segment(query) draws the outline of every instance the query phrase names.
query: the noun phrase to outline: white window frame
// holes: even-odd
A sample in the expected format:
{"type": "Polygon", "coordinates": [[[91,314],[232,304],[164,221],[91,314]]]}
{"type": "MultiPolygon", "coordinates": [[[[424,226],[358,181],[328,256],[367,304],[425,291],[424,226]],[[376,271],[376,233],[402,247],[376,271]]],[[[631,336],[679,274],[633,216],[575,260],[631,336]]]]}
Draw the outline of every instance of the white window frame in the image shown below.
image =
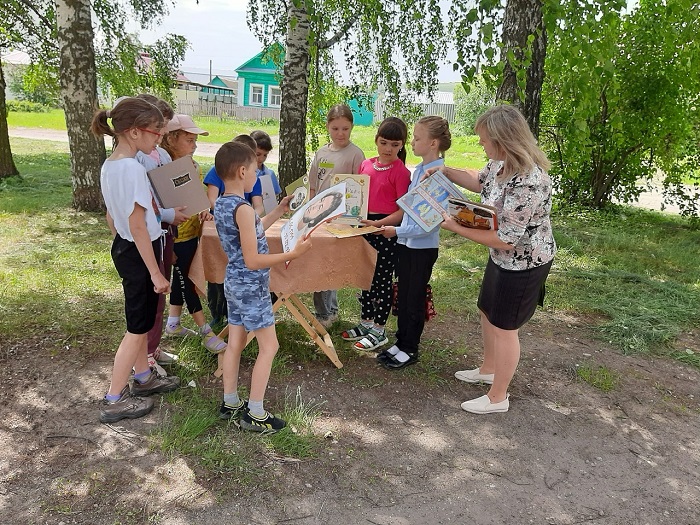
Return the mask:
{"type": "Polygon", "coordinates": [[[280,108],[281,106],[281,90],[280,86],[274,85],[270,85],[268,88],[268,105],[269,107],[280,108]],[[273,101],[273,90],[277,90],[279,93],[278,97],[280,102],[278,104],[274,104],[273,101]]]}
{"type": "Polygon", "coordinates": [[[254,106],[264,106],[264,85],[260,84],[250,84],[249,101],[249,105],[254,106]],[[255,88],[260,88],[260,94],[261,102],[254,102],[254,92],[255,88]]]}

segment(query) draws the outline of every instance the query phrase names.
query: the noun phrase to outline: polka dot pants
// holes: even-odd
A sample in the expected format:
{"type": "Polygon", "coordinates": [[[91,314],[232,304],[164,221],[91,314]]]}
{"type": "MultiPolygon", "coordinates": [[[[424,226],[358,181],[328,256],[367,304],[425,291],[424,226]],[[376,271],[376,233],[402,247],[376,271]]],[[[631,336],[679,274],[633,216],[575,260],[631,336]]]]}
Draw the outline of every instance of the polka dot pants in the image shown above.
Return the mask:
{"type": "Polygon", "coordinates": [[[393,277],[397,260],[396,248],[397,238],[386,238],[380,235],[369,234],[364,237],[377,252],[377,260],[372,283],[369,291],[363,290],[360,298],[362,319],[371,320],[378,325],[385,325],[391,310],[392,289],[393,277]]]}

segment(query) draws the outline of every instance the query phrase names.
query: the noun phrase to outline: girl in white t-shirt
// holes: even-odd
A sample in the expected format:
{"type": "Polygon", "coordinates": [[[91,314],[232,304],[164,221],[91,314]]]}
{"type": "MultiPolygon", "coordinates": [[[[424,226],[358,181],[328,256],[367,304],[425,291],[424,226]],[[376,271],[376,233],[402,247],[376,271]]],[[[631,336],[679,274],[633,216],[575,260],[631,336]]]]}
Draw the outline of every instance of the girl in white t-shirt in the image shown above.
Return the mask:
{"type": "MultiPolygon", "coordinates": [[[[331,142],[321,147],[316,153],[312,162],[309,173],[310,198],[330,187],[330,183],[334,174],[358,174],[361,163],[366,159],[362,150],[350,141],[350,136],[353,126],[353,116],[351,108],[344,104],[337,104],[330,109],[327,116],[327,129],[331,142]]],[[[333,290],[314,292],[313,296],[316,318],[327,328],[337,319],[338,313],[337,291],[333,290]]]]}
{"type": "Polygon", "coordinates": [[[161,136],[164,119],[159,109],[148,101],[131,97],[124,97],[117,100],[112,111],[99,110],[92,119],[92,131],[97,136],[109,135],[115,138],[113,152],[103,165],[101,173],[101,187],[107,211],[106,220],[114,237],[111,253],[114,264],[122,280],[125,298],[126,332],[116,353],[109,392],[104,397],[100,412],[100,422],[109,423],[126,418],[137,418],[149,413],[154,405],[153,400],[134,396],[171,391],[179,387],[179,377],[161,378],[147,363],[147,333],[154,326],[159,294],[170,292],[170,284],[160,271],[159,265],[162,259],[162,231],[158,208],[151,192],[145,168],[135,158],[137,152],[150,153],[161,136]],[[134,380],[130,388],[128,382],[133,368],[134,380]]]}

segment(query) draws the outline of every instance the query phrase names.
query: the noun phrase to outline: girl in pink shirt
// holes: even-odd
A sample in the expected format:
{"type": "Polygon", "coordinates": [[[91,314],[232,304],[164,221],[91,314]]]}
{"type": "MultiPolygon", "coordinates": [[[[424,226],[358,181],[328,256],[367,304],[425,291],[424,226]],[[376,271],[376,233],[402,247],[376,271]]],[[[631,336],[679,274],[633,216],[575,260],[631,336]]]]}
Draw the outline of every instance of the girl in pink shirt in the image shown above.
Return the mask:
{"type": "MultiPolygon", "coordinates": [[[[380,124],[374,141],[377,146],[378,156],[366,160],[360,165],[359,173],[369,175],[370,179],[368,206],[368,220],[364,223],[374,226],[396,226],[401,223],[403,212],[396,203],[397,199],[405,194],[410,184],[410,173],[404,164],[406,157],[407,126],[400,118],[389,117],[380,124]]],[[[371,289],[362,291],[360,300],[361,306],[361,323],[353,328],[342,333],[342,339],[355,342],[355,349],[373,351],[388,343],[385,331],[385,325],[391,309],[393,275],[396,263],[396,237],[386,238],[380,232],[363,236],[377,252],[377,259],[371,289]]]]}

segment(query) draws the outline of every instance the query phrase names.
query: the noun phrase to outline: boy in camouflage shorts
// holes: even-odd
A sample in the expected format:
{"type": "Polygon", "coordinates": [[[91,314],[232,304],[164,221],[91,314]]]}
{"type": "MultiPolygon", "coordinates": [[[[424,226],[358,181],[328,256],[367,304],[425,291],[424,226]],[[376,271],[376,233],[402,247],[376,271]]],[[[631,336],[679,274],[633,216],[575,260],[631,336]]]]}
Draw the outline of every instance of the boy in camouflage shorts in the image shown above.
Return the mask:
{"type": "Polygon", "coordinates": [[[230,420],[247,430],[258,432],[275,432],[285,427],[286,422],[266,411],[262,405],[274,357],[279,347],[275,329],[269,286],[269,267],[299,257],[311,247],[310,240],[298,242],[293,252],[270,255],[264,231],[289,209],[289,196],[284,198],[274,210],[261,219],[244,197],[244,193],[251,190],[257,179],[256,174],[257,165],[255,153],[248,145],[230,141],[221,147],[215,156],[215,168],[225,185],[225,190],[215,203],[215,223],[224,250],[228,258],[224,287],[228,308],[229,333],[227,347],[222,358],[224,397],[219,413],[220,418],[230,420]],[[241,355],[247,341],[247,333],[253,331],[257,339],[259,350],[252,374],[249,400],[242,400],[238,394],[238,379],[241,355]]]}

